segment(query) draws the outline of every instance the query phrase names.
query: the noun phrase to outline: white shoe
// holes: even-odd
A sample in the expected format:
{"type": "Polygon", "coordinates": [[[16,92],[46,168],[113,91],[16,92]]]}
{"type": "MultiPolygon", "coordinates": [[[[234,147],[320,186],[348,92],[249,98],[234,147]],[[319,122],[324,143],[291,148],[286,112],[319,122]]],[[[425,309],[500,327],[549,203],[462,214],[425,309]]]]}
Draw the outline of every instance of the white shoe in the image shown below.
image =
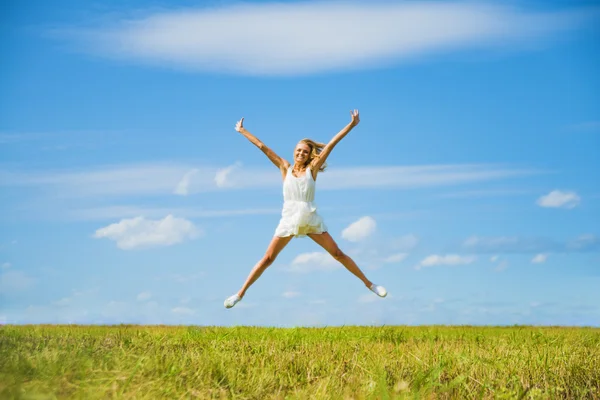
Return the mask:
{"type": "Polygon", "coordinates": [[[374,284],[373,283],[369,289],[376,294],[381,297],[385,297],[387,296],[387,292],[385,288],[382,286],[381,286],[374,284]]]}
{"type": "Polygon", "coordinates": [[[231,296],[224,301],[224,306],[227,308],[231,308],[237,304],[242,298],[237,294],[235,294],[231,296]]]}

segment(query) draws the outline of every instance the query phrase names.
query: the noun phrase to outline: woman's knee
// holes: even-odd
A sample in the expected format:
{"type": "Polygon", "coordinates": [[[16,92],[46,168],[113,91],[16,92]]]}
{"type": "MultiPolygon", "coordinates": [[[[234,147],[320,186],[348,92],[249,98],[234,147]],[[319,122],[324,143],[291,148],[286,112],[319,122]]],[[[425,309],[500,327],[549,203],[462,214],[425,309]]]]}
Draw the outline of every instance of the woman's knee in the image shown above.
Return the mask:
{"type": "Polygon", "coordinates": [[[263,256],[262,260],[262,264],[265,266],[270,266],[275,260],[277,256],[273,253],[268,252],[263,256]]]}
{"type": "Polygon", "coordinates": [[[344,252],[338,247],[336,247],[336,248],[332,250],[331,254],[333,257],[335,259],[339,261],[343,260],[346,256],[344,252]]]}

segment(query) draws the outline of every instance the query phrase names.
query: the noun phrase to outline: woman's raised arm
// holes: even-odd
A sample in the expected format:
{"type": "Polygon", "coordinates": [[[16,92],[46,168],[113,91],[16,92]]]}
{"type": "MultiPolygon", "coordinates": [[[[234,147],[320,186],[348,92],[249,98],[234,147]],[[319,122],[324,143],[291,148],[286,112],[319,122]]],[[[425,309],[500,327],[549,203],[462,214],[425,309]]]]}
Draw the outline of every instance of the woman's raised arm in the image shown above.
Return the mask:
{"type": "Polygon", "coordinates": [[[268,147],[259,139],[255,136],[250,133],[243,125],[244,118],[237,122],[237,123],[234,129],[243,135],[251,142],[261,150],[273,163],[276,166],[284,173],[290,165],[288,161],[280,157],[272,150],[268,147]]]}
{"type": "Polygon", "coordinates": [[[313,163],[315,170],[318,170],[325,162],[327,158],[333,149],[339,142],[343,138],[360,122],[358,110],[354,109],[356,110],[351,111],[351,122],[347,125],[339,132],[335,135],[331,141],[325,146],[313,163]]]}

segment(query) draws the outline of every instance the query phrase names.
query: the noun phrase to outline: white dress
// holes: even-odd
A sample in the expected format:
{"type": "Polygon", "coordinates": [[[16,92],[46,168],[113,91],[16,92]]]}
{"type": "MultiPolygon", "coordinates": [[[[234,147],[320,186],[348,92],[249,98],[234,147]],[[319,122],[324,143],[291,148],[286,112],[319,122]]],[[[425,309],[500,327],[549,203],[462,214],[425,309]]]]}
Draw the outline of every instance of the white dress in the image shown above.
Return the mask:
{"type": "Polygon", "coordinates": [[[328,230],[322,218],[317,212],[317,207],[314,202],[316,182],[314,180],[310,168],[307,168],[304,175],[300,177],[295,177],[292,173],[292,167],[289,167],[286,174],[283,184],[283,193],[284,201],[282,213],[282,217],[275,231],[275,236],[282,237],[293,235],[297,237],[304,237],[310,233],[320,234],[328,230]]]}

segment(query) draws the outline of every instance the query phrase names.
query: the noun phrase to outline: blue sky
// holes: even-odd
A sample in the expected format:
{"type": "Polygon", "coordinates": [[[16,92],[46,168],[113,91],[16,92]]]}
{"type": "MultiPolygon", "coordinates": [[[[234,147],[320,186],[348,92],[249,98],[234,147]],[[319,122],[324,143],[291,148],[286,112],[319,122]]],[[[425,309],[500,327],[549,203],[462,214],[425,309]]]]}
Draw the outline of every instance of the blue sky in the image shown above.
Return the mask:
{"type": "Polygon", "coordinates": [[[216,325],[489,324],[600,325],[600,43],[600,8],[593,1],[504,2],[273,2],[111,1],[95,3],[60,0],[52,3],[33,1],[3,5],[0,23],[0,83],[0,323],[115,323],[216,325]],[[226,311],[222,301],[239,289],[253,265],[262,256],[278,222],[282,199],[279,173],[261,152],[232,128],[242,116],[248,129],[284,158],[290,159],[297,140],[307,137],[326,142],[349,122],[351,109],[359,108],[362,122],[333,150],[327,171],[318,177],[316,201],[333,237],[375,283],[385,285],[390,295],[380,300],[308,238],[294,239],[236,307],[226,311]]]}

